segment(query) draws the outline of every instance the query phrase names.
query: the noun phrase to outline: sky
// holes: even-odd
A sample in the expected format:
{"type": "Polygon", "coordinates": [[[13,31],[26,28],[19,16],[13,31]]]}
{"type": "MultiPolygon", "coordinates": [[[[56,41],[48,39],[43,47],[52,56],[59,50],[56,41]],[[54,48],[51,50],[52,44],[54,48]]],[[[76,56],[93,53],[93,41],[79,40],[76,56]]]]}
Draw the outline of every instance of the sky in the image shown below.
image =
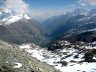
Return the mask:
{"type": "Polygon", "coordinates": [[[77,0],[72,1],[74,0],[25,0],[28,4],[29,2],[29,6],[32,12],[32,16],[34,16],[36,18],[40,19],[47,18],[51,16],[63,14],[65,12],[71,9],[74,9],[75,6],[73,5],[76,4],[77,0]]]}
{"type": "Polygon", "coordinates": [[[29,6],[32,11],[32,16],[38,18],[38,19],[47,18],[51,16],[60,15],[64,13],[65,12],[76,9],[77,8],[83,8],[88,9],[95,8],[96,6],[96,0],[25,0],[25,2],[29,3],[29,6]]]}
{"type": "Polygon", "coordinates": [[[64,13],[65,12],[76,9],[77,8],[82,8],[89,9],[96,8],[96,0],[0,0],[0,7],[10,8],[10,9],[14,10],[18,13],[31,13],[29,14],[33,16],[32,17],[40,19],[47,18],[51,16],[60,15],[64,13]]]}
{"type": "Polygon", "coordinates": [[[36,10],[47,11],[51,10],[55,10],[62,9],[67,11],[70,10],[77,8],[87,8],[87,9],[92,7],[96,7],[96,0],[23,0],[27,3],[28,3],[30,8],[35,11],[36,10]]]}
{"type": "Polygon", "coordinates": [[[72,1],[74,0],[24,0],[29,3],[30,3],[31,6],[36,9],[40,8],[41,9],[52,9],[56,8],[63,7],[70,4],[74,4],[76,0],[72,1]]]}

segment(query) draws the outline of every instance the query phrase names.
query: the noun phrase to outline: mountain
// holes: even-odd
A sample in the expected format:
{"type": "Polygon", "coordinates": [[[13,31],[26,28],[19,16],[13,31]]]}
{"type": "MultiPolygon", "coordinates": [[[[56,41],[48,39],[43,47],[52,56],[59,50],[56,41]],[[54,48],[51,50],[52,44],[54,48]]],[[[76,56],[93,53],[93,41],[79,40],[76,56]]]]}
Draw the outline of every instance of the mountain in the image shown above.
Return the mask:
{"type": "Polygon", "coordinates": [[[87,31],[79,33],[75,34],[77,33],[73,33],[72,35],[65,36],[61,38],[68,41],[69,41],[73,43],[75,43],[79,41],[83,42],[87,42],[88,43],[96,41],[96,30],[90,30],[92,31],[87,31]]]}
{"type": "Polygon", "coordinates": [[[0,39],[13,43],[20,44],[31,42],[33,42],[39,45],[41,45],[42,41],[46,39],[45,38],[43,34],[43,32],[39,25],[40,25],[38,22],[27,14],[16,14],[11,11],[12,10],[6,9],[1,9],[0,12],[0,39]]]}
{"type": "Polygon", "coordinates": [[[63,15],[51,17],[42,23],[43,30],[39,25],[39,24],[36,20],[32,18],[27,14],[15,14],[11,11],[5,9],[0,11],[0,39],[4,40],[8,42],[12,42],[10,44],[3,41],[0,41],[0,71],[3,72],[72,72],[70,71],[76,72],[80,71],[81,72],[95,72],[96,70],[96,18],[95,9],[90,11],[86,11],[85,9],[77,9],[73,11],[68,12],[63,15]],[[48,48],[42,48],[39,46],[37,46],[42,44],[47,44],[48,48]],[[21,45],[16,45],[12,43],[20,44],[21,45]]]}
{"type": "Polygon", "coordinates": [[[46,31],[46,36],[47,36],[53,40],[56,40],[64,36],[70,35],[75,33],[76,34],[82,32],[86,30],[95,29],[96,27],[96,10],[95,9],[88,11],[84,9],[77,9],[69,12],[67,12],[62,15],[58,16],[54,17],[56,16],[50,18],[46,20],[42,23],[45,31],[46,31]]]}
{"type": "Polygon", "coordinates": [[[39,61],[35,58],[30,55],[25,51],[24,50],[19,48],[20,47],[14,44],[10,44],[4,41],[1,41],[0,39],[0,72],[56,72],[56,71],[53,67],[39,61]]]}

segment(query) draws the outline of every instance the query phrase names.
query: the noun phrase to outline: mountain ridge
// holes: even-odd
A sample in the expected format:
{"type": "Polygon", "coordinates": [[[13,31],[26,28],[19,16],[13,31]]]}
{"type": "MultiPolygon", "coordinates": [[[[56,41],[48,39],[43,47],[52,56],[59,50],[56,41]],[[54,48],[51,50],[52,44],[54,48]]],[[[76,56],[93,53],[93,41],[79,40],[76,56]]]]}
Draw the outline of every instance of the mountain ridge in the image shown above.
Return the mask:
{"type": "Polygon", "coordinates": [[[65,14],[54,17],[52,17],[48,19],[43,22],[43,26],[41,26],[45,28],[44,29],[46,32],[46,36],[47,36],[52,39],[52,41],[56,40],[64,36],[69,35],[73,33],[74,35],[74,33],[77,34],[75,33],[86,31],[84,30],[96,29],[96,10],[94,9],[88,11],[84,9],[75,9],[75,10],[68,12],[65,13],[65,14]]]}

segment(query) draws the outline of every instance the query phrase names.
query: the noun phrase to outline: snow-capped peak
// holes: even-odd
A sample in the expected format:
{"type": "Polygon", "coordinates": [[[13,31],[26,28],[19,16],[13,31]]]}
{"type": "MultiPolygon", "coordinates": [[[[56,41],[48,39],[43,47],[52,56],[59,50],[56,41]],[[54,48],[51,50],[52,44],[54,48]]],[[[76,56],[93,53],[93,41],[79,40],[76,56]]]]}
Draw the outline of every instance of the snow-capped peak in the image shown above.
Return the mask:
{"type": "Polygon", "coordinates": [[[30,17],[26,14],[23,16],[27,19],[30,19],[30,17]]]}
{"type": "Polygon", "coordinates": [[[23,16],[21,15],[15,15],[11,17],[8,19],[9,20],[4,23],[7,25],[13,23],[21,19],[22,19],[23,16]]]}
{"type": "Polygon", "coordinates": [[[1,24],[6,25],[8,25],[18,21],[24,18],[25,19],[31,19],[29,15],[27,14],[17,14],[13,12],[9,9],[5,9],[7,8],[3,9],[0,9],[0,24],[3,25],[1,24]]]}
{"type": "Polygon", "coordinates": [[[21,14],[16,14],[18,15],[12,15],[5,23],[5,25],[11,24],[20,20],[24,18],[25,19],[30,19],[30,18],[26,13],[25,15],[21,14]]]}

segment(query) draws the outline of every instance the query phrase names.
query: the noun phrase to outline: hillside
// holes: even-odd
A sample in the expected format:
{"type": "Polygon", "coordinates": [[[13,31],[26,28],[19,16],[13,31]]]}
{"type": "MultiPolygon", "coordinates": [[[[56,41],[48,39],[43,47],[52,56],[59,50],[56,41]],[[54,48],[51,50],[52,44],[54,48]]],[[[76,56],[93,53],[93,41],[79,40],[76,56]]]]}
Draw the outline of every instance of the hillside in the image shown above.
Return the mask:
{"type": "Polygon", "coordinates": [[[46,64],[39,61],[32,57],[26,52],[23,50],[22,50],[17,46],[13,44],[9,44],[3,41],[0,41],[0,72],[55,72],[54,68],[50,66],[49,66],[46,64]]]}

